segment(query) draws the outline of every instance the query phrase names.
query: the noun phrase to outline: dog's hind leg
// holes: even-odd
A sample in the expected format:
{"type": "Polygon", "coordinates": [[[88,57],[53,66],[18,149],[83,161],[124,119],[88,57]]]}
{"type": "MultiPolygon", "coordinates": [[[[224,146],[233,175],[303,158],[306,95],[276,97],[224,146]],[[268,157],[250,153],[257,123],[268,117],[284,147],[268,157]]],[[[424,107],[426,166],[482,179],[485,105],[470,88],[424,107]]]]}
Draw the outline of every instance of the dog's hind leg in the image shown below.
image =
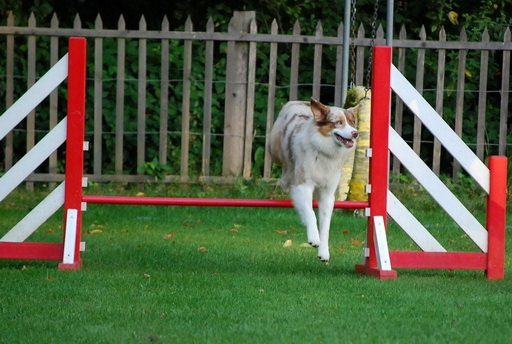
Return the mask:
{"type": "Polygon", "coordinates": [[[334,191],[324,189],[319,192],[318,212],[319,220],[319,230],[320,244],[318,250],[318,256],[320,260],[325,262],[329,261],[330,257],[329,248],[329,240],[330,224],[332,216],[334,205],[335,198],[334,191]]]}
{"type": "Polygon", "coordinates": [[[291,191],[291,195],[295,209],[299,214],[303,223],[307,229],[307,236],[309,244],[317,248],[320,244],[320,238],[318,230],[317,223],[314,211],[312,205],[313,192],[314,187],[306,184],[300,184],[292,187],[291,191]]]}

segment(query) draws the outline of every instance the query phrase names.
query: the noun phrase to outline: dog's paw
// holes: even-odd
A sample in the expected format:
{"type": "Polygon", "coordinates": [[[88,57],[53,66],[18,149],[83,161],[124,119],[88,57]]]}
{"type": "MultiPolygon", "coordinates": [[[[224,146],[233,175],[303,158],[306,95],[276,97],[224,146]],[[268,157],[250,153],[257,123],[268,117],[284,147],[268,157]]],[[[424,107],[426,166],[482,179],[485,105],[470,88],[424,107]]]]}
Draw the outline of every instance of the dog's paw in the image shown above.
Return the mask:
{"type": "Polygon", "coordinates": [[[314,233],[315,232],[311,233],[309,231],[307,236],[308,238],[308,243],[313,247],[318,248],[320,245],[320,238],[318,232],[314,233]]]}
{"type": "Polygon", "coordinates": [[[324,262],[328,262],[330,259],[330,254],[328,250],[323,249],[319,249],[318,252],[318,257],[320,261],[324,262]]]}
{"type": "Polygon", "coordinates": [[[318,248],[316,247],[320,246],[320,240],[318,241],[308,240],[308,243],[315,248],[318,248]]]}
{"type": "Polygon", "coordinates": [[[329,257],[325,258],[327,257],[318,256],[318,259],[322,262],[329,262],[330,258],[329,257]]]}

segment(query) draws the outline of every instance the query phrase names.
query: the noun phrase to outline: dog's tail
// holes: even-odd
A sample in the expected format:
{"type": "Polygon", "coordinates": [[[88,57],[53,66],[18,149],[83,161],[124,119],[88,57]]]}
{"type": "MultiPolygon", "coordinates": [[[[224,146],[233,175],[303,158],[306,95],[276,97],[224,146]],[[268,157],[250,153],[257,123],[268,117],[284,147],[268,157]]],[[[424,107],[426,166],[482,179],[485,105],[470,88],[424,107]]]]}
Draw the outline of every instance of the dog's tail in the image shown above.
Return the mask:
{"type": "Polygon", "coordinates": [[[269,153],[271,158],[273,162],[279,165],[283,164],[282,163],[282,160],[280,152],[281,150],[281,134],[279,129],[274,123],[274,125],[270,134],[270,138],[268,141],[267,147],[266,148],[269,153]]]}

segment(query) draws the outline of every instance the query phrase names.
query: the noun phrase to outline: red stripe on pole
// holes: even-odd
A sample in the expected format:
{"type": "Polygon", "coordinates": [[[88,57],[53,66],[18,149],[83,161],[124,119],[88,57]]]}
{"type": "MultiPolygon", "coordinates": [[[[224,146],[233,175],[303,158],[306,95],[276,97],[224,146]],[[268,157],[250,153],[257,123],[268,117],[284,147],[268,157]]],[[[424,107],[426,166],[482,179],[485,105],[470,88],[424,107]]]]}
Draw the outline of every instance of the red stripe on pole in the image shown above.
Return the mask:
{"type": "Polygon", "coordinates": [[[0,242],[0,259],[16,259],[39,260],[62,260],[63,256],[63,244],[59,243],[48,243],[26,242],[0,242]]]}
{"type": "MultiPolygon", "coordinates": [[[[209,198],[187,198],[165,197],[145,197],[123,196],[110,196],[84,195],[81,199],[85,202],[93,204],[107,204],[130,205],[156,205],[179,206],[207,206],[230,207],[294,207],[291,200],[250,199],[209,198]]],[[[348,201],[336,201],[334,207],[340,209],[363,209],[368,207],[368,202],[348,201]]],[[[316,200],[312,205],[317,206],[316,200]]]]}
{"type": "Polygon", "coordinates": [[[490,188],[487,205],[486,227],[488,231],[488,245],[486,278],[490,279],[502,279],[504,275],[505,243],[506,210],[507,190],[507,170],[508,164],[506,156],[490,156],[488,162],[490,173],[490,188]]]}
{"type": "Polygon", "coordinates": [[[65,222],[68,209],[78,209],[76,242],[75,249],[75,264],[80,263],[81,220],[82,187],[83,167],[83,148],[85,125],[86,59],[86,42],[85,38],[78,38],[74,37],[69,39],[68,91],[67,122],[66,163],[64,218],[64,228],[66,228],[65,222]]]}
{"type": "Polygon", "coordinates": [[[410,251],[390,251],[390,257],[392,268],[441,269],[451,269],[482,270],[486,268],[487,263],[486,254],[478,252],[432,252],[410,251]]]}

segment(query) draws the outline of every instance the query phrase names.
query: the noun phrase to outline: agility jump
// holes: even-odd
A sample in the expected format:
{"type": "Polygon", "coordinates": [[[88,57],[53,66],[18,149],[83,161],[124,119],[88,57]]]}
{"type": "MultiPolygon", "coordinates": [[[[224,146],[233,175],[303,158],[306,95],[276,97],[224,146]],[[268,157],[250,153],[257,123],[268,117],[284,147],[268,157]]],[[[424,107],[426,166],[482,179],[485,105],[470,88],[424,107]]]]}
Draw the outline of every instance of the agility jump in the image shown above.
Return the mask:
{"type": "MultiPolygon", "coordinates": [[[[372,109],[369,156],[370,162],[369,184],[366,189],[369,195],[369,202],[337,201],[334,208],[363,209],[368,217],[367,238],[362,262],[356,266],[356,272],[384,279],[397,277],[396,268],[485,270],[487,279],[499,279],[504,277],[507,159],[502,156],[489,157],[489,167],[485,166],[395,68],[391,63],[391,47],[374,47],[372,70],[372,109]],[[390,90],[395,92],[463,166],[488,195],[486,225],[482,226],[457,199],[390,126],[390,90]],[[427,230],[388,189],[389,173],[389,152],[393,153],[473,241],[479,250],[475,252],[447,252],[427,230]],[[386,236],[386,227],[388,214],[406,232],[422,251],[389,251],[386,236]]],[[[0,202],[61,145],[66,141],[66,163],[65,180],[15,226],[0,239],[0,258],[61,261],[59,269],[79,269],[82,265],[81,253],[86,247],[81,241],[81,218],[87,204],[114,204],[261,207],[293,207],[292,201],[285,200],[218,199],[198,198],[134,197],[83,195],[82,188],[88,184],[83,176],[83,155],[88,146],[84,141],[85,99],[86,40],[82,38],[70,38],[69,52],[23,96],[0,117],[0,141],[63,81],[68,78],[68,116],[53,129],[23,158],[0,178],[0,202]],[[64,237],[62,243],[37,243],[24,241],[57,210],[64,205],[64,237]]]]}

